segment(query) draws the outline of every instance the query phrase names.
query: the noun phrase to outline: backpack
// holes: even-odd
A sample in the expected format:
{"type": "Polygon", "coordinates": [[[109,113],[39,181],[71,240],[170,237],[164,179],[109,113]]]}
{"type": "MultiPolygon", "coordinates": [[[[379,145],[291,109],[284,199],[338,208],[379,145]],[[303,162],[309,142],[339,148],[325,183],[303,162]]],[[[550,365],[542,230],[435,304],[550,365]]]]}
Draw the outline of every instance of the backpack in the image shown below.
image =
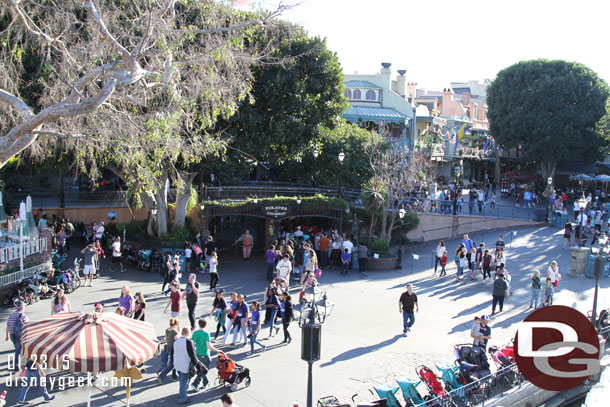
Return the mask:
{"type": "Polygon", "coordinates": [[[16,341],[21,341],[21,339],[23,331],[23,315],[21,312],[18,317],[16,319],[13,326],[13,333],[15,337],[16,341]]]}

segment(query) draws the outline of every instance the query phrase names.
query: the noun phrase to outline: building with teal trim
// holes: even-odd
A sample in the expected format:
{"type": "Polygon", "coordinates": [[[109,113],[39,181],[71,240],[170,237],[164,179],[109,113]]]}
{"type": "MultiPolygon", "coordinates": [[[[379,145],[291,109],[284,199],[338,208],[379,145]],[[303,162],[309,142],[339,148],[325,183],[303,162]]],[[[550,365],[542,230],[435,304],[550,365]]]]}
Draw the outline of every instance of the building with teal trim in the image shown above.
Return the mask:
{"type": "Polygon", "coordinates": [[[353,74],[345,74],[345,95],[348,99],[350,107],[341,115],[349,122],[357,124],[364,128],[378,132],[383,135],[398,148],[411,149],[415,146],[416,112],[415,107],[412,103],[413,97],[408,92],[405,74],[406,70],[399,70],[396,80],[392,80],[391,63],[382,63],[382,68],[378,74],[369,75],[353,74]]]}

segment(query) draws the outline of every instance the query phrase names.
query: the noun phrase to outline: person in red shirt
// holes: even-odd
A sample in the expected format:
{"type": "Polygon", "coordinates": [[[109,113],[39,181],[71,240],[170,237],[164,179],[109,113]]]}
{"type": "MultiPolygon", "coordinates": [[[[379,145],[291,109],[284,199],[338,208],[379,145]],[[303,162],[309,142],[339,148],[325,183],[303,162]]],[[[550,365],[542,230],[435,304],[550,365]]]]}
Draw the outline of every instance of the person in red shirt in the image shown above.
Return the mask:
{"type": "Polygon", "coordinates": [[[171,283],[171,291],[170,298],[165,308],[164,312],[167,312],[167,310],[171,305],[171,312],[172,318],[179,318],[181,311],[181,303],[183,296],[179,289],[179,285],[176,283],[171,283]]]}

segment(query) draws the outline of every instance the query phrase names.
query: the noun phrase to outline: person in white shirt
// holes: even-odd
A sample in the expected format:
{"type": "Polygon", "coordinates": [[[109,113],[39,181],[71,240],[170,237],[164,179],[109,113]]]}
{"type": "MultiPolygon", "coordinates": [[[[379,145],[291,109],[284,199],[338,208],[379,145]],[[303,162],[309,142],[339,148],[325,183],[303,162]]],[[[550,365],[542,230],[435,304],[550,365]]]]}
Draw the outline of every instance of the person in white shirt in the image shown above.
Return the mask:
{"type": "Polygon", "coordinates": [[[111,261],[110,272],[113,272],[113,266],[116,262],[120,264],[121,272],[125,271],[123,267],[122,260],[122,256],[120,238],[118,235],[112,245],[112,256],[111,261]]]}
{"type": "Polygon", "coordinates": [[[190,242],[186,242],[185,247],[184,254],[185,252],[185,258],[186,272],[188,273],[190,270],[191,261],[192,251],[192,246],[190,242]]]}
{"type": "Polygon", "coordinates": [[[278,278],[282,278],[286,280],[286,284],[288,287],[290,272],[292,271],[292,267],[291,263],[287,254],[285,254],[282,260],[278,262],[276,266],[277,276],[278,278]]]}
{"type": "Polygon", "coordinates": [[[348,249],[348,253],[350,253],[351,254],[353,250],[353,243],[349,240],[351,239],[347,238],[346,239],[343,243],[342,248],[343,250],[348,249]]]}
{"type": "Polygon", "coordinates": [[[438,245],[436,249],[436,252],[434,266],[434,273],[435,275],[437,271],[437,267],[440,262],[444,252],[446,251],[446,248],[443,241],[441,240],[438,245]]]}
{"type": "Polygon", "coordinates": [[[300,226],[298,226],[296,231],[294,233],[294,237],[298,238],[299,237],[303,237],[304,235],[303,231],[302,231],[300,226]]]}
{"type": "Polygon", "coordinates": [[[95,239],[99,239],[101,241],[103,237],[103,234],[105,230],[104,226],[104,222],[102,221],[96,228],[94,225],[95,239]]]}

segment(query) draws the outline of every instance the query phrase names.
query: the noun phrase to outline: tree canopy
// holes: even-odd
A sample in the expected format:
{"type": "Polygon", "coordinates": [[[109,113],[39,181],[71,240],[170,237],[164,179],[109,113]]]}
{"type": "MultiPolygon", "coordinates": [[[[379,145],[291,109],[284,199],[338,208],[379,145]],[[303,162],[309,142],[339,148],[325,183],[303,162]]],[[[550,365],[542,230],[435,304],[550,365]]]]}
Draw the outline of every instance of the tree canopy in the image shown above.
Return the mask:
{"type": "Polygon", "coordinates": [[[501,71],[487,89],[488,116],[490,123],[490,133],[500,145],[510,148],[520,146],[527,159],[540,163],[544,176],[553,176],[558,160],[583,160],[590,162],[601,159],[610,145],[610,137],[606,127],[597,124],[607,114],[606,106],[610,92],[607,84],[594,72],[582,64],[558,60],[531,60],[520,62],[501,71]]]}

